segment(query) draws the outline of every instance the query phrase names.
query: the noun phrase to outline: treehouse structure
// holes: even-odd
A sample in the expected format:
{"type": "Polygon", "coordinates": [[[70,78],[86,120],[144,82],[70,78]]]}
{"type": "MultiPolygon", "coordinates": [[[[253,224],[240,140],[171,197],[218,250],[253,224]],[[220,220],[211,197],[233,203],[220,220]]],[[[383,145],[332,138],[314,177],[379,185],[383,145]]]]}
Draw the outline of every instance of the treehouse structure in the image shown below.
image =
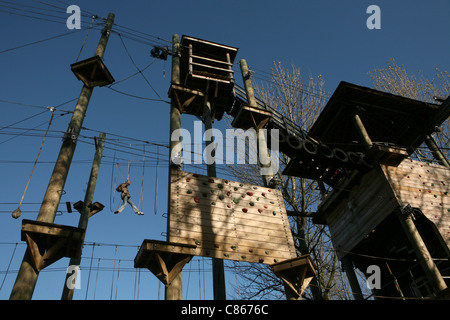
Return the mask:
{"type": "Polygon", "coordinates": [[[349,278],[355,298],[363,297],[354,273],[354,267],[369,276],[368,267],[375,264],[381,270],[380,287],[372,288],[375,298],[449,298],[448,287],[450,280],[450,170],[448,161],[431,136],[450,114],[450,98],[445,99],[442,104],[431,104],[347,83],[341,82],[309,132],[307,143],[303,141],[283,174],[316,179],[334,186],[319,206],[313,222],[328,225],[334,247],[349,278]],[[424,142],[429,148],[437,163],[414,160],[413,154],[424,142]]]}

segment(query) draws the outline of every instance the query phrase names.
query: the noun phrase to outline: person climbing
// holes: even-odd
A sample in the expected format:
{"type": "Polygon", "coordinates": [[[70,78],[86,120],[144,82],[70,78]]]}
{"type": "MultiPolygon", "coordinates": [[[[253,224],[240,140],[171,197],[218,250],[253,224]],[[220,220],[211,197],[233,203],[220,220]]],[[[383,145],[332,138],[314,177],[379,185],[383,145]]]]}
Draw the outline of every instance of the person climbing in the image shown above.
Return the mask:
{"type": "Polygon", "coordinates": [[[118,210],[113,213],[117,214],[123,211],[128,202],[131,205],[134,212],[139,215],[144,215],[144,213],[140,211],[139,210],[131,200],[130,201],[131,196],[128,190],[128,187],[131,183],[128,178],[125,182],[120,184],[116,189],[117,192],[121,192],[121,197],[123,201],[122,205],[120,206],[118,210]]]}

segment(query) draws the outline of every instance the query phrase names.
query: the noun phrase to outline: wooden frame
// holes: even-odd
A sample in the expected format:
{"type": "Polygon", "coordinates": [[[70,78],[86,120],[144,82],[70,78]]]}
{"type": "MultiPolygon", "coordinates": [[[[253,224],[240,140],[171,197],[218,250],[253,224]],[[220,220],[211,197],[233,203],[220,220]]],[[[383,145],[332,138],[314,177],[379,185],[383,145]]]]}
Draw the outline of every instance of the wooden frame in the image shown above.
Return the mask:
{"type": "Polygon", "coordinates": [[[147,268],[162,282],[169,287],[171,283],[182,270],[182,269],[192,258],[195,252],[196,247],[195,245],[191,245],[147,239],[143,241],[143,242],[135,258],[134,263],[134,268],[147,268]]]}
{"type": "Polygon", "coordinates": [[[297,299],[301,297],[304,291],[308,286],[310,282],[316,274],[316,268],[313,261],[309,255],[306,255],[274,264],[270,265],[272,270],[297,296],[297,299]]]}
{"type": "Polygon", "coordinates": [[[105,86],[111,84],[115,81],[113,77],[102,60],[99,56],[95,56],[88,59],[75,63],[71,65],[71,69],[75,76],[80,80],[88,87],[105,86]]]}
{"type": "Polygon", "coordinates": [[[36,270],[38,272],[53,263],[64,257],[74,258],[80,256],[85,233],[86,232],[82,229],[74,227],[23,219],[22,221],[21,240],[26,242],[32,258],[33,266],[36,270]]]}

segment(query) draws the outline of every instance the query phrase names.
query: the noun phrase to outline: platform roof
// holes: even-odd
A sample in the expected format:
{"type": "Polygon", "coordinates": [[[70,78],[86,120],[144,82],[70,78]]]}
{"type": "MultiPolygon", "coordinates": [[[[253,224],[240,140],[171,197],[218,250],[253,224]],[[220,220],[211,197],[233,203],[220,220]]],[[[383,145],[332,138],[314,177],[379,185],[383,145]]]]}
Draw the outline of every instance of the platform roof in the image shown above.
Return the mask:
{"type": "Polygon", "coordinates": [[[310,136],[331,146],[339,147],[344,150],[363,151],[359,138],[352,121],[353,113],[358,113],[372,141],[389,143],[406,148],[410,154],[422,143],[425,135],[434,132],[436,126],[440,126],[450,115],[450,100],[448,99],[441,105],[424,102],[360,86],[346,82],[341,82],[326,105],[309,132],[310,136]]]}

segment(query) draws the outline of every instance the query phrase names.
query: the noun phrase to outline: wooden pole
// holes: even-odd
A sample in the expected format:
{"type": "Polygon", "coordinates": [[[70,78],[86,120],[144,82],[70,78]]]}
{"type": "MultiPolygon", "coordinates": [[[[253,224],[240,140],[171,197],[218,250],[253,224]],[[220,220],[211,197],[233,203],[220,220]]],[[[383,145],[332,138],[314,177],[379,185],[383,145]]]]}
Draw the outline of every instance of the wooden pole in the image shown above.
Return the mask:
{"type": "Polygon", "coordinates": [[[397,215],[402,226],[413,249],[417,257],[417,258],[425,273],[425,275],[428,279],[436,295],[447,288],[447,286],[439,270],[435,264],[419,232],[416,227],[412,218],[412,210],[409,205],[401,210],[398,210],[397,215]]]}
{"type": "MultiPolygon", "coordinates": [[[[86,231],[90,214],[90,206],[92,205],[99,169],[103,152],[105,139],[105,133],[100,133],[96,150],[91,170],[87,189],[85,195],[78,226],[86,231]]],[[[74,288],[70,288],[67,284],[69,278],[77,279],[73,278],[72,274],[66,273],[66,279],[64,283],[62,296],[61,300],[72,300],[74,292],[74,288]]],[[[79,257],[75,257],[70,259],[69,266],[75,266],[79,267],[81,263],[81,253],[79,257]]]]}
{"type": "Polygon", "coordinates": [[[368,151],[372,148],[373,144],[365,128],[361,119],[358,114],[355,113],[353,119],[354,123],[359,135],[366,150],[367,151],[368,151]]]}
{"type": "Polygon", "coordinates": [[[349,281],[353,296],[355,300],[364,300],[361,289],[354,270],[353,264],[351,260],[348,256],[345,256],[341,259],[342,265],[349,281]]]}
{"type": "MultiPolygon", "coordinates": [[[[213,287],[214,300],[226,300],[226,289],[224,268],[224,264],[223,259],[212,258],[213,287]]],[[[212,130],[212,123],[211,106],[209,101],[206,101],[203,110],[203,116],[205,131],[212,130]]],[[[207,164],[207,175],[211,177],[216,177],[216,171],[215,160],[212,164],[207,164]]],[[[206,148],[213,142],[212,137],[210,141],[206,141],[206,148]]],[[[215,149],[213,152],[213,157],[215,158],[215,149]]]]}
{"type": "Polygon", "coordinates": [[[450,167],[450,164],[448,160],[442,152],[434,139],[431,135],[426,135],[425,142],[428,147],[432,153],[434,158],[438,161],[439,164],[446,167],[450,167]]]}
{"type": "MultiPolygon", "coordinates": [[[[264,131],[257,128],[255,128],[257,137],[258,153],[258,159],[261,167],[266,168],[270,168],[271,166],[270,158],[267,145],[266,138],[264,134],[264,131]]],[[[240,60],[240,65],[241,73],[243,80],[249,106],[253,107],[257,107],[257,103],[255,97],[250,74],[246,60],[240,60]]],[[[273,175],[267,174],[263,176],[263,181],[265,186],[271,186],[273,179],[273,175]]]]}
{"type": "MultiPolygon", "coordinates": [[[[177,105],[176,101],[172,97],[171,101],[170,114],[170,142],[169,159],[170,163],[169,168],[169,193],[170,195],[171,181],[171,170],[175,170],[172,161],[172,157],[180,156],[179,152],[181,151],[180,147],[181,143],[180,139],[173,141],[171,138],[174,131],[181,128],[181,112],[177,105]]],[[[171,84],[180,84],[180,59],[179,52],[180,46],[178,34],[174,34],[172,40],[172,69],[171,84]]],[[[165,288],[165,300],[182,300],[182,270],[173,280],[169,286],[165,288]]],[[[170,217],[167,218],[167,239],[170,243],[170,217]]],[[[168,205],[170,209],[170,202],[168,205]]]]}
{"type": "MultiPolygon", "coordinates": [[[[68,134],[63,142],[50,179],[37,219],[37,221],[53,223],[55,218],[57,209],[59,204],[76,146],[76,139],[79,135],[93,89],[84,85],[81,92],[67,131],[68,134]]],[[[31,300],[38,277],[38,274],[32,266],[31,257],[27,249],[25,254],[13,288],[10,297],[11,300],[31,300]]],[[[104,54],[114,20],[114,14],[110,13],[108,17],[95,53],[98,57],[102,58],[104,54]]]]}

